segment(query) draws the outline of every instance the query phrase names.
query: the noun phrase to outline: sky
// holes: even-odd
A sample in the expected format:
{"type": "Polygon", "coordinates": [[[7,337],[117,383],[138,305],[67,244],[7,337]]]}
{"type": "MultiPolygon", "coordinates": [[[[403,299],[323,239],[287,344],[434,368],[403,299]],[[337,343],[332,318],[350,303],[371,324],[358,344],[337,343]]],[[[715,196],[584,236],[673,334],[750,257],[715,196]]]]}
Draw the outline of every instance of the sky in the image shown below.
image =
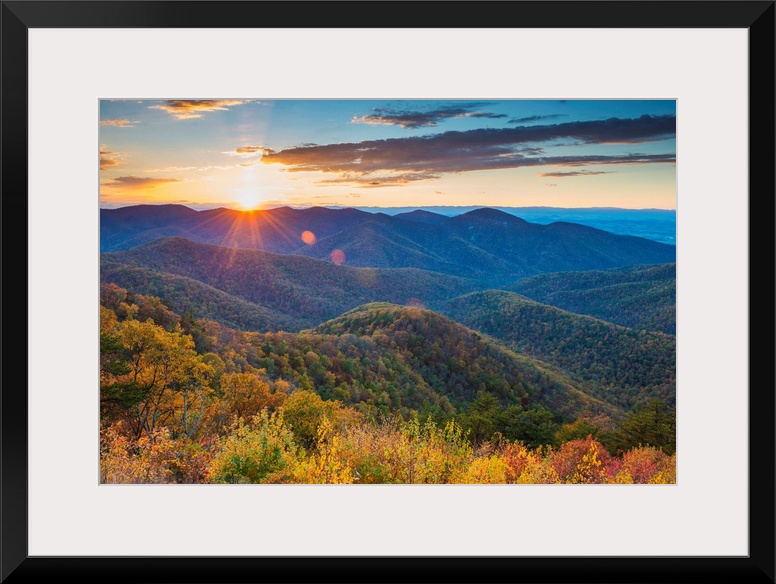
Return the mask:
{"type": "Polygon", "coordinates": [[[676,209],[676,101],[670,100],[279,100],[215,98],[210,99],[100,100],[100,206],[106,208],[140,204],[182,204],[198,209],[224,207],[244,210],[282,206],[409,207],[458,206],[497,206],[602,207],[676,209]]]}

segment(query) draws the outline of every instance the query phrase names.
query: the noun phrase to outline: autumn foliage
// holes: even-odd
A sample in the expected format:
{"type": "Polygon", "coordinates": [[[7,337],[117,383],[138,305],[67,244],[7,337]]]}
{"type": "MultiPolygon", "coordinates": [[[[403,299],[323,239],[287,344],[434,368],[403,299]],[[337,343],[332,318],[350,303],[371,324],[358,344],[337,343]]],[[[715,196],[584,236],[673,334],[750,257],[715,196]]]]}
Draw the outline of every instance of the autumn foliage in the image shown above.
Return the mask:
{"type": "Polygon", "coordinates": [[[493,394],[480,390],[475,400],[452,412],[450,402],[423,414],[411,409],[387,407],[401,397],[388,382],[371,380],[372,370],[410,388],[413,378],[378,358],[357,360],[353,338],[339,362],[311,349],[285,352],[284,337],[264,338],[264,344],[275,343],[276,358],[261,357],[261,346],[229,343],[231,336],[202,343],[203,325],[169,312],[158,299],[139,296],[130,298],[118,287],[103,288],[100,335],[100,385],[101,391],[100,474],[102,483],[160,483],[483,484],[663,484],[676,482],[676,460],[671,413],[656,402],[616,424],[611,420],[592,417],[553,422],[549,410],[523,407],[518,402],[503,408],[493,394]],[[385,396],[381,407],[362,407],[352,399],[380,388],[385,396]]]}

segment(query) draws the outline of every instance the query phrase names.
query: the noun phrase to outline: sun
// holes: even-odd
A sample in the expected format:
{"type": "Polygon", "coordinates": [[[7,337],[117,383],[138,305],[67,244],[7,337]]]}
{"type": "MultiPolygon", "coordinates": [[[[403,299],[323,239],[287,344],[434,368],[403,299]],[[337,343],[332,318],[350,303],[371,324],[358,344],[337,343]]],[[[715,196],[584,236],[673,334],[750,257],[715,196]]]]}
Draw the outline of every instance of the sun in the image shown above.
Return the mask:
{"type": "Polygon", "coordinates": [[[258,194],[254,192],[243,192],[238,195],[237,199],[239,203],[243,210],[255,210],[260,204],[261,200],[258,194]]]}

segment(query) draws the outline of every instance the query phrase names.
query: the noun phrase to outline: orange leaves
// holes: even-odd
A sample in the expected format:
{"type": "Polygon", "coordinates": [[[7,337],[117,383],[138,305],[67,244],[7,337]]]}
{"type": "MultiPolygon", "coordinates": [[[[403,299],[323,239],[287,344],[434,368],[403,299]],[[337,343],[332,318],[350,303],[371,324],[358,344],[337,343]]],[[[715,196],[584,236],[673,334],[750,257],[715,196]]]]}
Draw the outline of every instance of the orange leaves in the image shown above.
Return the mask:
{"type": "Polygon", "coordinates": [[[183,436],[173,440],[165,427],[135,438],[121,422],[105,428],[101,437],[101,482],[130,483],[206,482],[225,483],[381,484],[388,483],[421,484],[629,484],[633,483],[672,484],[676,479],[676,457],[651,447],[635,448],[621,458],[611,457],[593,437],[565,442],[559,449],[545,448],[531,449],[523,444],[506,441],[474,451],[460,428],[453,421],[441,428],[431,420],[424,422],[395,420],[366,424],[347,424],[324,413],[315,426],[314,444],[308,450],[302,449],[292,428],[284,417],[284,407],[279,407],[274,414],[265,409],[245,422],[242,418],[220,439],[194,441],[183,436]]]}
{"type": "Polygon", "coordinates": [[[597,484],[609,482],[609,468],[613,462],[613,458],[605,449],[601,443],[589,436],[585,439],[572,440],[563,444],[558,451],[550,455],[550,464],[557,473],[561,482],[568,483],[597,484]]]}
{"type": "Polygon", "coordinates": [[[623,455],[622,467],[617,476],[618,482],[646,484],[661,484],[676,483],[676,455],[667,455],[663,451],[653,447],[637,447],[623,455]]]}
{"type": "Polygon", "coordinates": [[[185,437],[173,441],[167,428],[157,428],[149,435],[144,434],[137,438],[133,436],[124,423],[120,421],[101,430],[101,450],[100,471],[101,483],[148,483],[152,484],[169,483],[200,483],[205,481],[206,475],[205,470],[209,462],[210,454],[209,444],[194,442],[185,437]]]}
{"type": "MultiPolygon", "coordinates": [[[[149,319],[119,318],[113,310],[101,308],[101,403],[103,410],[101,444],[101,481],[112,483],[341,483],[470,484],[481,483],[534,484],[675,483],[676,458],[655,447],[639,447],[614,457],[591,434],[577,439],[585,429],[598,429],[591,421],[568,424],[559,435],[568,437],[558,448],[531,446],[543,441],[513,442],[501,436],[497,442],[479,443],[475,451],[472,438],[480,424],[480,438],[493,436],[493,429],[484,428],[491,412],[502,408],[496,399],[485,391],[466,414],[470,433],[452,419],[442,426],[429,417],[424,423],[407,407],[390,420],[375,421],[368,412],[392,411],[392,401],[402,402],[395,380],[370,378],[373,363],[385,375],[390,366],[377,353],[374,360],[353,358],[348,348],[337,363],[311,349],[299,349],[268,362],[259,346],[253,366],[237,352],[197,354],[192,337],[183,333],[177,322],[168,330],[149,319]],[[331,370],[337,368],[371,386],[357,390],[363,393],[380,386],[381,394],[357,410],[327,398],[340,392],[347,397],[359,387],[355,383],[336,386],[331,370]],[[283,371],[293,365],[303,372],[290,382],[282,379],[283,371]],[[273,381],[258,366],[274,367],[273,381]]],[[[528,420],[537,429],[546,417],[540,410],[530,410],[532,416],[511,418],[513,435],[527,435],[528,420]]],[[[287,351],[286,339],[279,333],[271,339],[278,352],[287,351]]],[[[650,410],[645,422],[630,428],[644,430],[657,415],[650,410]]],[[[406,383],[419,393],[418,385],[408,377],[406,383]]],[[[445,407],[436,409],[444,421],[445,407]]],[[[415,329],[399,332],[417,336],[415,329]]]]}
{"type": "Polygon", "coordinates": [[[221,388],[221,398],[217,401],[214,414],[216,427],[219,428],[231,425],[241,419],[247,420],[258,414],[261,410],[266,409],[272,412],[286,400],[286,393],[273,391],[268,381],[254,374],[244,373],[228,373],[223,375],[220,380],[221,388]]]}

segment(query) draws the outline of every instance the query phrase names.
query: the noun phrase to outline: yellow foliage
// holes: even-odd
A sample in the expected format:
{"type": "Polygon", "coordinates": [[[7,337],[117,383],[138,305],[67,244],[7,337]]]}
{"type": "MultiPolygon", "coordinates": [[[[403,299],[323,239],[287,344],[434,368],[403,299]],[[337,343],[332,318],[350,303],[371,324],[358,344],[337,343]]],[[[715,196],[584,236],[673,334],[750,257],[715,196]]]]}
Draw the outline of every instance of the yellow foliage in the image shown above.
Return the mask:
{"type": "Polygon", "coordinates": [[[210,464],[209,475],[211,482],[222,483],[273,483],[294,482],[292,479],[300,454],[292,433],[284,424],[282,412],[270,414],[266,409],[252,419],[250,425],[245,425],[241,419],[231,433],[219,441],[220,448],[210,464]]]}
{"type": "Polygon", "coordinates": [[[454,482],[464,484],[502,484],[507,482],[507,465],[503,457],[496,455],[490,455],[490,456],[474,459],[461,475],[455,477],[454,482]]]}
{"type": "Polygon", "coordinates": [[[273,392],[269,382],[265,379],[250,373],[226,373],[221,378],[221,395],[212,413],[216,431],[232,425],[239,419],[247,420],[258,414],[261,410],[266,409],[271,412],[281,405],[287,397],[285,393],[273,392]]]}
{"type": "Polygon", "coordinates": [[[130,383],[140,397],[133,409],[131,423],[136,438],[143,432],[151,440],[157,428],[168,427],[173,437],[184,435],[190,438],[201,434],[201,422],[211,396],[210,379],[215,370],[195,352],[192,337],[184,334],[179,329],[171,332],[155,324],[150,318],[144,322],[130,319],[120,324],[111,325],[111,318],[106,316],[103,326],[111,326],[126,357],[127,372],[111,381],[130,383]]]}
{"type": "Polygon", "coordinates": [[[505,482],[510,483],[516,483],[518,479],[528,464],[531,456],[531,453],[525,445],[519,442],[510,443],[506,442],[501,449],[501,454],[505,463],[505,482]]]}
{"type": "Polygon", "coordinates": [[[676,459],[675,454],[670,456],[664,453],[661,449],[649,446],[639,446],[623,454],[622,467],[633,479],[633,483],[646,484],[662,484],[675,483],[676,471],[676,459]]]}
{"type": "Polygon", "coordinates": [[[588,435],[587,439],[579,439],[566,442],[555,452],[548,457],[552,466],[558,474],[561,482],[571,484],[598,484],[610,482],[609,467],[612,462],[612,457],[603,447],[600,443],[588,435]]]}
{"type": "Polygon", "coordinates": [[[600,446],[598,442],[593,442],[588,451],[583,455],[581,460],[575,470],[567,480],[567,483],[578,484],[607,482],[606,470],[600,457],[600,446]]]}
{"type": "Polygon", "coordinates": [[[318,429],[325,417],[339,431],[362,420],[360,414],[336,401],[325,401],[312,391],[305,390],[292,392],[285,401],[283,406],[284,418],[301,445],[308,449],[314,449],[318,443],[318,429]]]}
{"type": "Polygon", "coordinates": [[[101,305],[100,308],[100,330],[101,334],[110,334],[115,333],[118,327],[118,320],[114,311],[101,305]]]}
{"type": "Polygon", "coordinates": [[[318,449],[305,460],[297,466],[294,476],[301,483],[349,484],[354,482],[355,474],[341,451],[341,437],[336,434],[334,426],[325,416],[318,428],[318,449]]]}
{"type": "Polygon", "coordinates": [[[524,467],[516,482],[519,484],[556,484],[562,482],[557,472],[551,465],[548,459],[542,457],[539,451],[533,451],[528,456],[524,467]]]}
{"type": "Polygon", "coordinates": [[[430,419],[421,425],[417,417],[401,425],[397,444],[392,452],[386,453],[393,464],[397,482],[413,484],[435,484],[452,482],[454,477],[462,473],[473,457],[472,447],[466,439],[461,427],[452,420],[441,429],[430,419]]]}
{"type": "Polygon", "coordinates": [[[676,453],[674,453],[664,461],[661,469],[649,479],[649,484],[676,484],[676,453]]]}

